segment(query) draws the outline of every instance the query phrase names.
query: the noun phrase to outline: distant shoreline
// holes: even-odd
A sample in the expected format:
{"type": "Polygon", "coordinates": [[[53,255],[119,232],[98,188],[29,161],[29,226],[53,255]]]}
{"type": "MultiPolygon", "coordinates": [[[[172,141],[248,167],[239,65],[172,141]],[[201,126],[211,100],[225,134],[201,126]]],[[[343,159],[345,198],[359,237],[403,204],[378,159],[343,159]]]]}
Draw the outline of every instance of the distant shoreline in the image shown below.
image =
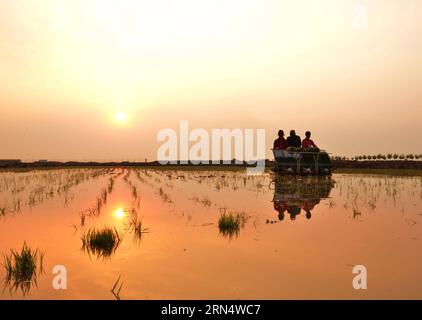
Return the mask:
{"type": "MultiPolygon", "coordinates": [[[[96,162],[92,161],[88,162],[72,161],[65,162],[55,161],[46,161],[24,162],[17,160],[0,160],[0,170],[21,169],[42,169],[67,168],[112,167],[135,167],[158,168],[167,168],[171,169],[175,168],[204,169],[208,168],[221,169],[254,167],[255,165],[250,165],[245,162],[243,164],[239,164],[232,160],[230,164],[201,164],[195,165],[191,163],[185,164],[171,164],[161,165],[158,161],[148,162],[132,162],[128,161],[116,162],[96,162]]],[[[422,170],[422,161],[408,160],[383,160],[367,161],[345,160],[332,160],[333,168],[342,171],[351,169],[388,170],[395,169],[416,170],[422,170]]],[[[270,160],[265,160],[267,170],[274,166],[274,161],[270,160]]]]}
{"type": "Polygon", "coordinates": [[[346,160],[332,160],[333,166],[336,170],[337,168],[342,169],[407,169],[422,170],[422,161],[414,160],[382,160],[368,161],[346,160]]]}

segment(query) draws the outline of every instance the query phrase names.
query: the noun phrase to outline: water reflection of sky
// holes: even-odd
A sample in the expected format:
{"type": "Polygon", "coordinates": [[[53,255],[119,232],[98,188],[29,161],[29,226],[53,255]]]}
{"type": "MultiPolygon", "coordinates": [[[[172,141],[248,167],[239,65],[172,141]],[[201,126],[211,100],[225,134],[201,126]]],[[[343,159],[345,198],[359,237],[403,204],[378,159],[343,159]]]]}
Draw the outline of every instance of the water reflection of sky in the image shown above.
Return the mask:
{"type": "MultiPolygon", "coordinates": [[[[272,175],[248,176],[242,172],[226,171],[119,170],[63,172],[53,170],[49,172],[0,173],[0,208],[6,208],[0,216],[0,252],[5,253],[21,248],[24,241],[32,247],[45,250],[44,269],[50,271],[55,264],[68,266],[70,277],[67,291],[59,293],[51,289],[51,276],[48,272],[38,278],[38,288],[32,288],[28,298],[87,298],[110,299],[110,290],[119,276],[124,283],[120,298],[346,298],[422,298],[420,238],[422,222],[422,177],[399,177],[379,175],[336,174],[331,178],[276,178],[272,175]],[[122,237],[122,241],[105,261],[89,257],[82,249],[81,237],[92,228],[112,228],[122,237]],[[373,287],[358,297],[350,288],[350,264],[365,264],[370,270],[373,287]],[[235,237],[229,238],[221,235],[218,224],[223,212],[242,219],[235,237]],[[134,232],[146,229],[138,241],[134,232]],[[110,177],[114,179],[111,189],[110,177]]],[[[1,298],[10,298],[7,289],[1,298]]],[[[5,275],[1,268],[0,277],[5,275]]]]}

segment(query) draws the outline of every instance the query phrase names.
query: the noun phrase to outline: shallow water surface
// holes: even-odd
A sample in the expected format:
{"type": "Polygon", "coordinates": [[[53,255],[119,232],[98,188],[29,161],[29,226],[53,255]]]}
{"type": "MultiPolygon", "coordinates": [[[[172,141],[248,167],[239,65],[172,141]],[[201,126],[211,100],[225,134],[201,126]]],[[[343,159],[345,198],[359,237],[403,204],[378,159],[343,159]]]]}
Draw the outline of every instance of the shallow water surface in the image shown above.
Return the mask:
{"type": "Polygon", "coordinates": [[[422,177],[403,177],[383,175],[335,174],[330,178],[294,177],[276,177],[268,173],[251,177],[242,171],[120,169],[78,169],[40,170],[25,172],[0,172],[0,251],[6,258],[13,250],[20,251],[24,243],[30,248],[43,253],[43,258],[37,261],[42,267],[30,281],[8,280],[6,268],[0,265],[2,299],[20,298],[33,299],[117,299],[232,299],[298,299],[391,298],[422,299],[422,255],[421,251],[422,211],[422,177]],[[355,275],[352,271],[357,264],[367,268],[368,290],[355,290],[351,284],[355,275]],[[53,290],[53,266],[64,265],[67,271],[67,290],[53,290]],[[102,246],[97,242],[88,243],[90,235],[107,227],[118,239],[110,245],[102,246]],[[221,217],[230,217],[236,225],[226,226],[221,217]]]}

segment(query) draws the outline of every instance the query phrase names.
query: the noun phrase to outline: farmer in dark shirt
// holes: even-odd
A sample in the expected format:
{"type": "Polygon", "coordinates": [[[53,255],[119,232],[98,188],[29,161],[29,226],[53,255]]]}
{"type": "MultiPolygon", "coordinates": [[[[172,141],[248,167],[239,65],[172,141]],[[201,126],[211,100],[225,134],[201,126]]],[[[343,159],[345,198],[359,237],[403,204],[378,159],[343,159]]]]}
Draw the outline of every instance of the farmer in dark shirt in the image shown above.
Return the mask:
{"type": "Polygon", "coordinates": [[[291,130],[290,132],[290,136],[287,138],[288,146],[291,147],[300,148],[302,144],[301,138],[297,135],[296,136],[295,130],[291,130]]]}

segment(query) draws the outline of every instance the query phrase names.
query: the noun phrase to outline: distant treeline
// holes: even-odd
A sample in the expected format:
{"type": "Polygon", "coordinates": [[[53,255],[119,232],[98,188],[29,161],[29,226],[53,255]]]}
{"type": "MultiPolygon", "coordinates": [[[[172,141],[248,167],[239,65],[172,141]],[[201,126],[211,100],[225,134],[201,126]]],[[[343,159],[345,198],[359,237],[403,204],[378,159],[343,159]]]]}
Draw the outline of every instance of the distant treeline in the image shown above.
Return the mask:
{"type": "Polygon", "coordinates": [[[369,160],[363,161],[353,160],[349,159],[349,160],[338,159],[332,161],[334,169],[335,168],[362,169],[413,169],[422,170],[422,161],[412,160],[369,160]]]}
{"type": "MultiPolygon", "coordinates": [[[[212,164],[211,160],[208,164],[196,164],[189,162],[187,164],[178,162],[173,164],[162,165],[158,161],[146,162],[133,162],[129,161],[115,162],[90,162],[70,161],[66,162],[42,160],[44,161],[25,162],[18,160],[0,160],[0,169],[39,168],[60,168],[83,167],[163,167],[167,168],[176,167],[186,167],[190,166],[201,167],[232,167],[230,168],[256,166],[256,164],[251,165],[246,162],[240,163],[234,159],[228,163],[224,163],[212,164]]],[[[334,168],[362,168],[387,169],[391,168],[408,169],[422,169],[422,155],[411,154],[405,155],[392,154],[384,155],[379,154],[374,156],[358,156],[349,158],[345,157],[335,156],[331,157],[334,168]]],[[[274,161],[266,159],[264,165],[268,168],[274,167],[274,161]]]]}
{"type": "Polygon", "coordinates": [[[336,156],[332,157],[334,161],[335,160],[348,160],[359,161],[390,160],[422,160],[422,154],[406,154],[388,153],[388,154],[366,155],[362,155],[351,157],[346,157],[336,156]]]}

